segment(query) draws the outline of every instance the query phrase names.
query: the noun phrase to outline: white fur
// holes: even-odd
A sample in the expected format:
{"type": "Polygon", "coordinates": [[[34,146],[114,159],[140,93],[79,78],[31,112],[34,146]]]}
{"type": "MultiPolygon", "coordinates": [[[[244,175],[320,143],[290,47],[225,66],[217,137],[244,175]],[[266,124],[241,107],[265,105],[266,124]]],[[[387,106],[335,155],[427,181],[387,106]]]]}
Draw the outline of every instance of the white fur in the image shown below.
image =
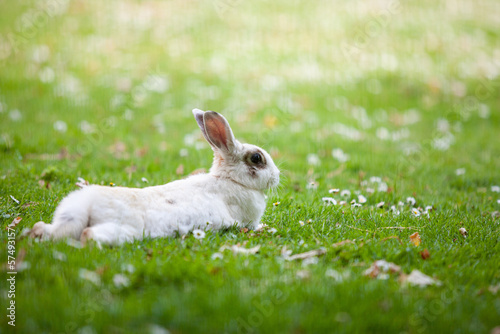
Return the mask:
{"type": "Polygon", "coordinates": [[[267,152],[253,145],[239,143],[234,137],[227,121],[220,114],[195,109],[193,112],[204,135],[214,150],[214,162],[209,174],[199,174],[163,185],[144,188],[111,187],[92,185],[73,192],[61,201],[55,212],[52,224],[36,223],[31,232],[32,237],[40,237],[44,239],[54,239],[70,237],[84,241],[91,239],[108,244],[117,244],[147,237],[160,237],[186,234],[194,229],[207,227],[215,230],[235,225],[256,228],[266,207],[264,195],[266,189],[277,186],[279,182],[279,171],[267,152]],[[251,168],[251,164],[245,163],[245,156],[257,150],[263,154],[267,163],[259,168],[251,168]],[[206,124],[208,122],[226,130],[225,136],[220,137],[218,132],[206,124]]]}

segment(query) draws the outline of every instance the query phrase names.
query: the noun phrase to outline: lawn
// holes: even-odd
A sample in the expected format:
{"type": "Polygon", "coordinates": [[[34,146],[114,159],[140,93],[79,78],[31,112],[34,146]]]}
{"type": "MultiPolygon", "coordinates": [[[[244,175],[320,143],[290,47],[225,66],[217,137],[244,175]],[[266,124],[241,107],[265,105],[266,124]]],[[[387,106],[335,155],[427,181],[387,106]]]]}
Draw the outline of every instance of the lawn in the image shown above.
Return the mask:
{"type": "Polygon", "coordinates": [[[0,2],[0,217],[2,226],[0,255],[2,270],[0,332],[45,333],[498,333],[500,324],[500,8],[498,1],[350,1],[326,2],[217,0],[204,2],[182,1],[107,1],[55,0],[51,1],[0,2]],[[225,231],[208,231],[200,240],[192,234],[170,238],[148,239],[113,247],[67,241],[38,242],[23,235],[38,221],[50,222],[56,206],[81,177],[91,183],[142,188],[184,178],[197,169],[209,170],[213,156],[190,111],[195,108],[220,112],[229,120],[237,139],[266,148],[282,171],[281,185],[268,193],[268,205],[262,220],[269,227],[257,232],[234,227],[225,231]],[[8,255],[16,258],[15,274],[9,274],[8,255]],[[11,303],[15,303],[15,328],[9,316],[11,303]],[[15,227],[7,228],[17,216],[22,218],[15,227]],[[305,260],[292,256],[306,253],[305,260]],[[419,271],[426,277],[414,280],[419,271]]]}

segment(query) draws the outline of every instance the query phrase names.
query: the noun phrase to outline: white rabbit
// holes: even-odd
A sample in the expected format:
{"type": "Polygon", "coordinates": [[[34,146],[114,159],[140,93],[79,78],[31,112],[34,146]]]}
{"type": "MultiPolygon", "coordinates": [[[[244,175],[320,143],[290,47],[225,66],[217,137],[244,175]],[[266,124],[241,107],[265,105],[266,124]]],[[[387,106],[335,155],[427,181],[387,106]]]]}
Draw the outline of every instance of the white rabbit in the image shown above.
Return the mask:
{"type": "Polygon", "coordinates": [[[108,244],[117,244],[147,237],[159,237],[172,236],[178,233],[183,235],[194,229],[209,227],[216,230],[234,225],[243,226],[255,229],[258,225],[266,207],[264,191],[278,185],[280,172],[267,152],[257,146],[241,143],[234,138],[231,128],[225,118],[216,112],[194,109],[193,114],[204,136],[214,150],[214,160],[209,173],[195,175],[163,185],[144,188],[132,188],[91,185],[71,193],[61,201],[55,212],[52,224],[36,223],[31,231],[31,236],[46,239],[57,239],[67,237],[79,239],[84,243],[89,239],[108,244]]]}

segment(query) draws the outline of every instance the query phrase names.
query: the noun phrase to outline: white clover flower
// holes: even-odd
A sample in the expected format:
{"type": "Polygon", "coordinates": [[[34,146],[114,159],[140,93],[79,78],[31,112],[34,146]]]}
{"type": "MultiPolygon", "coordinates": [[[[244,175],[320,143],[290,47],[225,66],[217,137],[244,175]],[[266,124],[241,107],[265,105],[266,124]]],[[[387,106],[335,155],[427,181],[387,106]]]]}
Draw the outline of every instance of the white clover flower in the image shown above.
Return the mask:
{"type": "Polygon", "coordinates": [[[382,181],[381,177],[375,176],[371,176],[373,177],[369,177],[371,178],[369,179],[371,183],[381,183],[382,181]]]}
{"type": "Polygon", "coordinates": [[[84,120],[80,122],[79,127],[81,131],[85,134],[87,134],[94,133],[96,130],[95,125],[92,124],[85,120],[84,120]]]}
{"type": "Polygon", "coordinates": [[[392,211],[394,215],[400,215],[400,211],[397,209],[395,205],[392,205],[390,209],[391,213],[392,211]]]}
{"type": "Polygon", "coordinates": [[[360,194],[359,196],[358,194],[358,202],[362,204],[366,203],[367,201],[366,197],[360,194]]]}
{"type": "Polygon", "coordinates": [[[54,250],[53,253],[53,257],[58,260],[61,261],[66,261],[67,258],[65,254],[61,252],[57,251],[54,250]]]}
{"type": "Polygon", "coordinates": [[[126,276],[122,274],[115,274],[113,277],[113,281],[114,285],[118,288],[127,287],[130,285],[130,281],[127,276],[126,276]]]}
{"type": "Polygon", "coordinates": [[[213,254],[212,253],[211,258],[212,260],[221,259],[223,259],[223,254],[219,252],[217,252],[213,254]]]}
{"type": "Polygon", "coordinates": [[[63,133],[67,131],[67,126],[66,122],[62,121],[63,120],[59,120],[55,122],[54,122],[53,126],[56,131],[63,133]]]}
{"type": "Polygon", "coordinates": [[[16,122],[21,120],[23,116],[21,112],[17,109],[15,109],[10,111],[9,116],[12,121],[16,121],[16,122]]]}
{"type": "Polygon", "coordinates": [[[398,201],[398,206],[404,206],[404,202],[400,201],[398,201]]]}
{"type": "Polygon", "coordinates": [[[121,270],[124,271],[126,271],[132,274],[133,273],[135,272],[135,267],[131,264],[122,264],[121,266],[121,270]]]}
{"type": "Polygon", "coordinates": [[[342,197],[349,197],[351,196],[351,192],[348,190],[342,190],[340,194],[342,197]]]}
{"type": "Polygon", "coordinates": [[[270,232],[272,234],[276,233],[277,231],[277,229],[276,228],[272,228],[267,231],[270,232]]]}
{"type": "Polygon", "coordinates": [[[307,161],[309,165],[315,166],[319,166],[321,162],[319,156],[316,154],[312,153],[307,155],[307,161]]]}
{"type": "Polygon", "coordinates": [[[147,183],[148,183],[148,182],[147,178],[143,177],[141,179],[142,182],[147,183]]]}
{"type": "Polygon", "coordinates": [[[338,148],[332,150],[332,156],[341,163],[343,163],[349,160],[350,158],[350,156],[348,154],[344,153],[342,149],[338,148]]]}
{"type": "Polygon", "coordinates": [[[463,175],[466,173],[466,169],[464,168],[460,168],[455,170],[455,174],[458,176],[463,175]]]}
{"type": "Polygon", "coordinates": [[[382,182],[380,183],[379,184],[377,190],[380,192],[386,192],[388,191],[388,187],[387,183],[383,182],[382,182]]]}
{"type": "Polygon", "coordinates": [[[193,235],[196,239],[201,239],[205,238],[205,232],[199,229],[196,229],[192,231],[193,235]]]}
{"type": "Polygon", "coordinates": [[[500,186],[496,185],[492,186],[491,185],[491,190],[492,192],[496,192],[499,193],[500,191],[500,186]]]}
{"type": "Polygon", "coordinates": [[[322,198],[323,202],[324,202],[328,205],[333,204],[333,205],[337,205],[337,201],[334,198],[330,197],[324,197],[322,198]]]}
{"type": "Polygon", "coordinates": [[[430,211],[434,210],[433,209],[433,207],[431,206],[426,206],[424,210],[423,214],[427,214],[425,215],[429,216],[430,211]]]}
{"type": "Polygon", "coordinates": [[[306,188],[312,190],[314,190],[318,188],[318,183],[314,181],[310,181],[307,185],[306,188]]]}
{"type": "Polygon", "coordinates": [[[368,187],[364,190],[368,193],[373,194],[375,191],[376,190],[370,187],[368,187]]]}
{"type": "Polygon", "coordinates": [[[79,271],[79,277],[85,280],[87,280],[98,286],[101,284],[101,280],[99,275],[96,272],[87,270],[88,269],[81,268],[79,271]]]}
{"type": "Polygon", "coordinates": [[[412,206],[414,206],[416,202],[415,198],[413,197],[407,197],[406,202],[412,206]]]}

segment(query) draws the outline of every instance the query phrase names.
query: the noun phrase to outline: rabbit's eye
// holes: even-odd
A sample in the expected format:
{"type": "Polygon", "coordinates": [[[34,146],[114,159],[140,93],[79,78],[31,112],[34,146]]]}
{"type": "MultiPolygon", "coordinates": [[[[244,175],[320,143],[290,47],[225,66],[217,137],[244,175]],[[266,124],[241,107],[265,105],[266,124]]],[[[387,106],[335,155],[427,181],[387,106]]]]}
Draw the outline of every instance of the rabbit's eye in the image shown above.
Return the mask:
{"type": "Polygon", "coordinates": [[[250,157],[250,161],[255,164],[263,163],[262,162],[262,157],[260,153],[255,153],[250,157]]]}

